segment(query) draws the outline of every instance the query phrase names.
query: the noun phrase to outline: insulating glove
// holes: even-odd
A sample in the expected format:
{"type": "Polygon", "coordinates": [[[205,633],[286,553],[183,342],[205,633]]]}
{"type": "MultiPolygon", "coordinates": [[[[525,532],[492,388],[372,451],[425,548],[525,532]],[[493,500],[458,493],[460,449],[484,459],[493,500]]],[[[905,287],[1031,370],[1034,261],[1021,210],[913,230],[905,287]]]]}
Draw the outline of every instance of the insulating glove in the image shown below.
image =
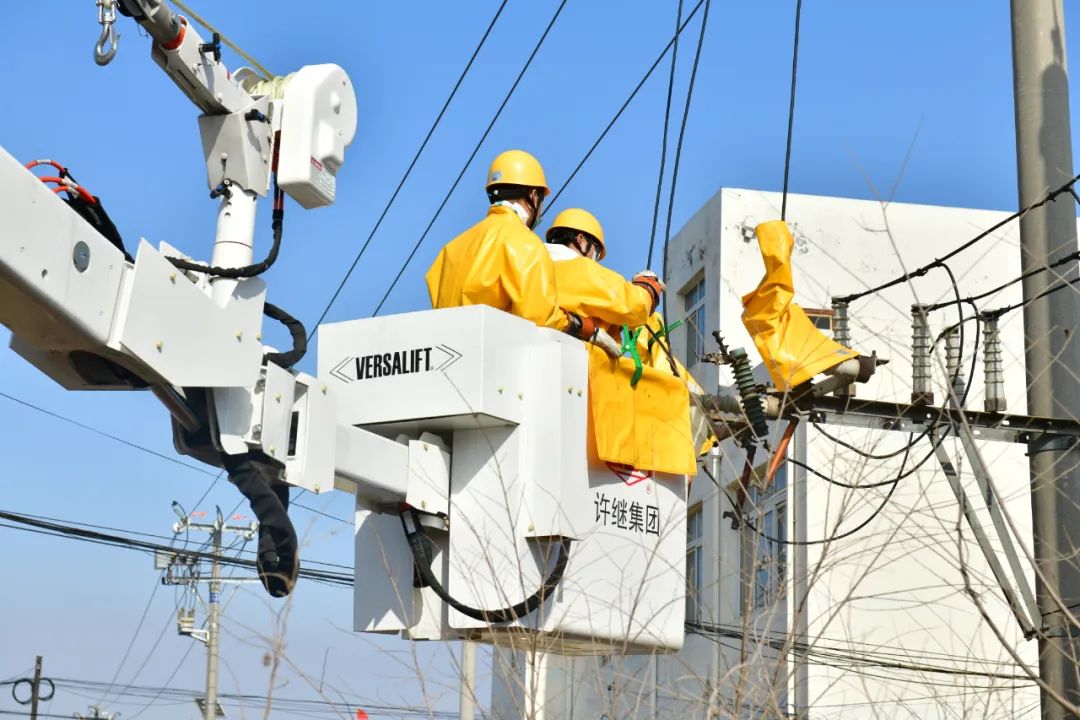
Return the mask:
{"type": "Polygon", "coordinates": [[[643,287],[648,290],[653,300],[653,306],[652,310],[654,311],[658,305],[662,294],[666,288],[665,283],[652,271],[648,270],[644,270],[635,275],[631,283],[643,287]]]}

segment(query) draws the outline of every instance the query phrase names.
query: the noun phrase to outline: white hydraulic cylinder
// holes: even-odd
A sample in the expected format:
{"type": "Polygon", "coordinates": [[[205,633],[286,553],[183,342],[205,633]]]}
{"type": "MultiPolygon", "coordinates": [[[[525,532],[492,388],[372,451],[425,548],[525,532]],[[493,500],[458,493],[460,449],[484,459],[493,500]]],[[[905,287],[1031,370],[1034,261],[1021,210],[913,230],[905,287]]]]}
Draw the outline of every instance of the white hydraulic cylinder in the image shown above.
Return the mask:
{"type": "MultiPolygon", "coordinates": [[[[257,195],[254,191],[238,188],[231,189],[231,196],[223,197],[218,209],[217,228],[211,262],[213,267],[234,268],[247,266],[253,263],[257,195]]],[[[229,301],[238,282],[234,279],[216,277],[211,280],[213,290],[212,297],[217,304],[222,307],[229,301]]]]}

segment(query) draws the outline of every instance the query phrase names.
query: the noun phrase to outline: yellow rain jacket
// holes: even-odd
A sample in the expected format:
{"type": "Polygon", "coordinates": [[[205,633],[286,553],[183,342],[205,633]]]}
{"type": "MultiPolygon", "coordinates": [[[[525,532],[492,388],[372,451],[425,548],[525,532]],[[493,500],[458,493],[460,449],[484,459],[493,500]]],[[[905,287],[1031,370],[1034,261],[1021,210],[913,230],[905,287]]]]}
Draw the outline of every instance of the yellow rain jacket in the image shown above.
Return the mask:
{"type": "Polygon", "coordinates": [[[744,309],[742,319],[758,350],[775,385],[782,390],[790,389],[850,358],[859,354],[838,344],[817,329],[799,306],[793,302],[794,292],[790,260],[794,242],[788,226],[782,221],[771,221],[757,225],[756,232],[765,266],[765,274],[757,288],[742,298],[744,309]]]}
{"type": "Polygon", "coordinates": [[[505,206],[492,206],[486,218],[449,242],[440,252],[425,277],[433,309],[484,304],[532,321],[541,326],[565,330],[569,322],[566,314],[558,307],[554,271],[550,257],[539,237],[527,228],[512,208],[505,206]]]}
{"type": "Polygon", "coordinates": [[[574,313],[582,317],[590,317],[606,325],[637,327],[646,323],[652,308],[652,298],[648,290],[630,282],[617,273],[563,245],[548,243],[546,247],[554,263],[559,306],[565,311],[574,313]]]}

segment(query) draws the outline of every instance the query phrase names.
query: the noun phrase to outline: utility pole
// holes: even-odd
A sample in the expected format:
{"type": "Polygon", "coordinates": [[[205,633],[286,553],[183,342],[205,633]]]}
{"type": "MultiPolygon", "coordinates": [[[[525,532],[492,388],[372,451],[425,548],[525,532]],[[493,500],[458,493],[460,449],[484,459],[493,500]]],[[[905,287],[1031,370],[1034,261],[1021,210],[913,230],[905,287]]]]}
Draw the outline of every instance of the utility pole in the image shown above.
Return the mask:
{"type": "MultiPolygon", "coordinates": [[[[248,540],[254,537],[258,529],[258,523],[242,526],[227,525],[220,509],[216,508],[216,515],[213,523],[192,522],[191,517],[183,512],[175,501],[172,506],[180,520],[172,526],[175,533],[191,530],[202,530],[210,533],[212,552],[209,587],[207,627],[205,633],[195,630],[193,614],[185,615],[181,608],[179,620],[180,631],[206,643],[207,651],[206,694],[201,707],[205,720],[213,720],[219,716],[218,693],[218,673],[222,579],[221,572],[222,544],[223,536],[226,532],[238,534],[248,540]]],[[[166,584],[194,584],[202,581],[199,572],[181,552],[169,559],[166,566],[170,571],[163,580],[166,584]],[[177,565],[186,566],[190,571],[183,578],[173,579],[171,568],[177,565]]]]}
{"type": "Polygon", "coordinates": [[[93,714],[91,715],[84,715],[77,713],[73,716],[78,720],[114,720],[117,716],[117,714],[104,713],[99,706],[93,705],[88,707],[93,714]]]}
{"type": "Polygon", "coordinates": [[[37,720],[38,714],[38,706],[40,694],[42,667],[43,656],[36,656],[32,691],[31,720],[37,720]]]}
{"type": "Polygon", "coordinates": [[[35,720],[38,716],[38,707],[39,701],[48,701],[52,699],[55,693],[55,685],[52,679],[42,677],[43,656],[36,656],[33,678],[21,678],[11,683],[12,697],[17,704],[24,706],[31,705],[30,717],[35,720]],[[29,685],[29,693],[21,698],[19,688],[29,685]],[[43,683],[49,686],[48,695],[42,695],[42,689],[43,683]]]}
{"type": "Polygon", "coordinates": [[[461,647],[461,673],[459,714],[460,720],[474,720],[476,707],[477,673],[476,660],[477,662],[476,643],[463,639],[461,647]]]}
{"type": "Polygon", "coordinates": [[[215,523],[211,530],[213,553],[211,580],[209,588],[209,606],[207,654],[206,697],[205,720],[215,720],[217,713],[217,690],[219,647],[220,599],[221,591],[221,578],[220,563],[222,543],[222,531],[224,523],[219,508],[215,523]]]}
{"type": "MultiPolygon", "coordinates": [[[[1063,0],[1011,0],[1011,16],[1019,191],[1020,207],[1025,207],[1073,177],[1063,0]]],[[[1034,544],[1037,565],[1042,577],[1036,588],[1042,628],[1039,640],[1040,675],[1044,683],[1074,704],[1080,704],[1080,684],[1077,677],[1076,648],[1060,609],[1048,593],[1055,590],[1069,607],[1080,600],[1080,567],[1070,558],[1080,543],[1080,512],[1075,499],[1080,496],[1080,453],[1075,444],[1057,439],[1029,444],[1034,544]]],[[[1023,286],[1025,343],[1028,414],[1050,418],[1080,418],[1080,389],[1075,374],[1080,366],[1080,348],[1074,338],[1079,315],[1076,291],[1066,290],[1035,300],[1038,295],[1060,279],[1049,270],[1025,278],[1023,286]]],[[[1023,272],[1040,268],[1077,248],[1076,215],[1073,199],[1064,196],[1021,218],[1021,260],[1023,272]]],[[[1075,717],[1043,691],[1041,695],[1042,718],[1052,720],[1075,717]]],[[[1066,273],[1066,280],[1076,275],[1075,267],[1066,273]]]]}

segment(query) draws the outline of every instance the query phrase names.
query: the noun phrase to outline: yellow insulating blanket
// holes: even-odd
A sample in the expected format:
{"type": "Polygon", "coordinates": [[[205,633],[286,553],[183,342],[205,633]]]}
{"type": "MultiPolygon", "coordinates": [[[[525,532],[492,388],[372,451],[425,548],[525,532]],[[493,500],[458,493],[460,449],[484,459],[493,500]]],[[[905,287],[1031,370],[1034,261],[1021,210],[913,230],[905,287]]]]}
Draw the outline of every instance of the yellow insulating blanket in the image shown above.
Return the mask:
{"type": "Polygon", "coordinates": [[[598,456],[603,461],[627,465],[639,470],[693,476],[696,472],[696,460],[691,432],[688,389],[685,381],[672,375],[669,369],[656,369],[645,364],[640,380],[633,388],[629,383],[636,369],[631,358],[611,359],[596,346],[588,345],[589,357],[590,426],[598,456]]]}
{"type": "Polygon", "coordinates": [[[794,241],[787,224],[782,221],[771,221],[757,225],[756,232],[765,266],[765,274],[757,288],[742,298],[744,309],[742,320],[778,389],[786,390],[798,385],[850,358],[859,354],[836,343],[816,328],[801,308],[793,302],[794,292],[790,259],[794,241]]]}

